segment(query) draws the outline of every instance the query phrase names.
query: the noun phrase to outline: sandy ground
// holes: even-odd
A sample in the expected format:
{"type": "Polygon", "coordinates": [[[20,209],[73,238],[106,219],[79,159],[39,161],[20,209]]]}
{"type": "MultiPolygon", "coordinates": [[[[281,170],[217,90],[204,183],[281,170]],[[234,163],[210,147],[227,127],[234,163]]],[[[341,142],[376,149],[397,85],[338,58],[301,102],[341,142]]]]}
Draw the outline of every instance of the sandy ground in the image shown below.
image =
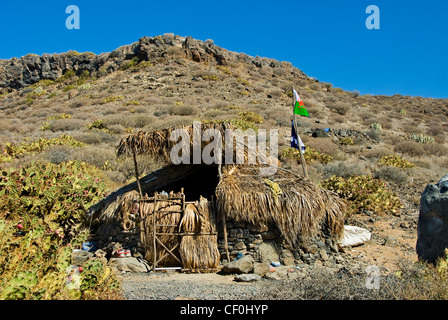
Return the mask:
{"type": "MultiPolygon", "coordinates": [[[[263,279],[257,282],[243,283],[234,281],[235,275],[226,275],[214,273],[191,274],[173,271],[138,274],[124,274],[122,280],[125,297],[131,300],[225,300],[252,299],[260,293],[265,292],[272,282],[272,279],[263,279]]],[[[399,216],[388,215],[380,217],[358,216],[353,220],[359,226],[369,229],[372,235],[371,240],[360,246],[345,248],[345,254],[354,259],[345,259],[346,263],[336,266],[340,268],[346,266],[350,268],[349,261],[359,261],[366,265],[374,265],[380,268],[382,274],[386,275],[399,269],[402,262],[417,262],[417,255],[415,249],[417,238],[417,230],[418,212],[415,210],[399,216]]],[[[284,267],[282,280],[307,273],[304,269],[300,270],[294,270],[294,275],[288,274],[287,269],[292,267],[284,267]]]]}

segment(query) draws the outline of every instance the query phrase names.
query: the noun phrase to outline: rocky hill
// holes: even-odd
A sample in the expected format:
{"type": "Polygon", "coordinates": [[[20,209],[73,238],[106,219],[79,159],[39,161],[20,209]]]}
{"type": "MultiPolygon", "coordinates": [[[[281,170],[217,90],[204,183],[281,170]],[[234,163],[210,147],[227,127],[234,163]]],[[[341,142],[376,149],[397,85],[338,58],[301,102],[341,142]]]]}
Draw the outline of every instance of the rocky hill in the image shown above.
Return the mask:
{"type": "MultiPolygon", "coordinates": [[[[112,73],[124,67],[132,61],[150,61],[175,55],[183,56],[192,61],[205,64],[226,66],[232,63],[238,63],[253,64],[259,68],[266,67],[277,68],[281,67],[281,63],[273,59],[263,60],[254,58],[247,55],[228,51],[215,45],[212,41],[199,41],[189,37],[184,38],[179,36],[166,35],[152,38],[143,37],[138,42],[118,48],[112,52],[98,55],[89,52],[79,53],[74,51],[60,54],[45,54],[41,56],[30,54],[23,57],[0,61],[1,76],[0,81],[0,87],[5,88],[21,89],[42,80],[56,80],[69,70],[74,70],[78,76],[87,71],[91,73],[112,73]]],[[[296,69],[297,74],[303,77],[303,73],[296,69]]]]}
{"type": "MultiPolygon", "coordinates": [[[[300,117],[299,133],[307,146],[317,153],[310,155],[307,162],[310,179],[319,184],[334,175],[347,179],[357,175],[370,175],[385,182],[389,189],[397,193],[404,206],[398,212],[377,214],[368,210],[353,216],[346,222],[369,228],[373,233],[372,244],[358,255],[379,263],[387,263],[389,259],[405,258],[415,259],[416,222],[421,193],[426,185],[437,181],[445,174],[448,166],[446,133],[448,129],[448,99],[435,99],[397,95],[391,96],[372,96],[346,91],[308,76],[288,62],[228,51],[214,44],[212,40],[203,41],[167,34],[162,36],[142,38],[137,42],[100,55],[72,51],[60,54],[29,55],[0,62],[0,146],[3,151],[2,166],[25,165],[37,160],[58,163],[68,160],[80,159],[98,167],[113,187],[118,187],[133,179],[132,161],[117,161],[114,150],[119,140],[133,130],[154,130],[174,125],[189,124],[195,120],[215,120],[238,119],[261,128],[278,128],[280,133],[279,149],[283,166],[301,173],[301,167],[296,156],[288,152],[292,116],[291,87],[296,87],[310,114],[310,118],[300,117]],[[75,146],[65,144],[49,145],[36,151],[8,153],[7,143],[26,146],[40,138],[48,139],[57,138],[64,134],[83,144],[75,146]],[[386,241],[392,235],[397,241],[397,245],[385,246],[386,241]],[[385,156],[395,157],[391,165],[385,164],[385,156]],[[407,167],[401,165],[403,160],[411,164],[407,167]]],[[[140,173],[147,173],[163,165],[145,157],[140,162],[140,173]]]]}

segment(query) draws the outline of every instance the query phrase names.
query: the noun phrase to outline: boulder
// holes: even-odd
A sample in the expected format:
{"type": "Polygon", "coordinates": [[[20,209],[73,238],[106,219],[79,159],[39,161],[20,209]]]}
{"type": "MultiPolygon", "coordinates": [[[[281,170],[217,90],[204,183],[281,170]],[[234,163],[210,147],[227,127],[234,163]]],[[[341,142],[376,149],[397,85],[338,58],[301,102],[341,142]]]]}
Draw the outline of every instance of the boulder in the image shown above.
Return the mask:
{"type": "Polygon", "coordinates": [[[240,241],[241,242],[237,242],[234,246],[233,249],[236,250],[246,250],[246,246],[244,242],[240,241]]]}
{"type": "Polygon", "coordinates": [[[249,255],[247,255],[243,257],[230,262],[224,265],[222,270],[224,273],[231,274],[243,274],[248,273],[252,271],[254,267],[254,259],[249,255]]]}
{"type": "Polygon", "coordinates": [[[344,225],[344,231],[343,236],[339,243],[342,247],[354,246],[358,246],[370,240],[371,238],[371,232],[366,229],[354,226],[344,225]]]}
{"type": "Polygon", "coordinates": [[[388,236],[385,240],[383,245],[385,246],[394,247],[399,245],[399,243],[397,239],[393,236],[388,236]]]}
{"type": "Polygon", "coordinates": [[[108,265],[112,268],[116,269],[117,271],[132,272],[138,273],[141,272],[147,272],[150,270],[149,266],[143,259],[139,259],[132,257],[128,257],[124,258],[111,258],[109,261],[108,265]]]}
{"type": "Polygon", "coordinates": [[[312,133],[312,137],[316,137],[314,138],[321,137],[328,138],[329,136],[329,135],[325,130],[321,129],[315,129],[312,133]]]}
{"type": "Polygon", "coordinates": [[[440,257],[445,256],[445,249],[448,248],[448,175],[446,175],[435,184],[428,184],[422,194],[420,202],[420,209],[417,230],[417,240],[416,249],[419,260],[434,262],[440,257]]]}
{"type": "Polygon", "coordinates": [[[279,261],[279,255],[275,243],[270,241],[262,242],[259,246],[259,253],[261,262],[265,262],[269,264],[274,261],[279,261]]]}
{"type": "Polygon", "coordinates": [[[265,263],[261,262],[263,263],[255,263],[254,266],[253,273],[258,275],[261,277],[262,277],[268,274],[271,268],[269,264],[265,263]]]}
{"type": "Polygon", "coordinates": [[[261,280],[261,278],[259,275],[255,274],[241,274],[236,276],[235,276],[234,280],[238,282],[252,282],[261,280]]]}
{"type": "Polygon", "coordinates": [[[294,254],[289,250],[283,249],[280,255],[280,260],[283,265],[287,266],[291,266],[295,265],[295,261],[294,254]]]}

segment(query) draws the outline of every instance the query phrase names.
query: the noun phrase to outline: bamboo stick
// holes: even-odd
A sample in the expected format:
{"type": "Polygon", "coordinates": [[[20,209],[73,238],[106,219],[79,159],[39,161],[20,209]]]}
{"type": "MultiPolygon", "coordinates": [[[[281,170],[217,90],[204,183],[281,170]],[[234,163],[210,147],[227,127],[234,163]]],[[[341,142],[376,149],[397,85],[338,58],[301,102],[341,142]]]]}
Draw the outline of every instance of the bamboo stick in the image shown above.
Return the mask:
{"type": "Polygon", "coordinates": [[[153,216],[153,248],[154,254],[153,267],[153,271],[155,271],[157,263],[157,259],[156,240],[156,209],[157,193],[155,193],[154,196],[153,216]]]}

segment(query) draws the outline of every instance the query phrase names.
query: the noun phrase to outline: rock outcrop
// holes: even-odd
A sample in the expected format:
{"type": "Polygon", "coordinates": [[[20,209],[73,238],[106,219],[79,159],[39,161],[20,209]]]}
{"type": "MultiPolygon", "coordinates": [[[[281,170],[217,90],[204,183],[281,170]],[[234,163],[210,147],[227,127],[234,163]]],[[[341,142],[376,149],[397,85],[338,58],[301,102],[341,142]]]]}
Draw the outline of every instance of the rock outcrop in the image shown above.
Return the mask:
{"type": "MultiPolygon", "coordinates": [[[[106,74],[119,70],[124,63],[135,58],[135,61],[155,61],[159,59],[167,59],[174,56],[185,58],[197,62],[202,62],[212,65],[227,65],[231,60],[235,63],[251,63],[259,68],[268,67],[282,67],[281,63],[273,59],[251,57],[245,54],[228,51],[214,44],[212,40],[202,41],[191,38],[168,34],[163,36],[149,37],[143,37],[133,44],[122,46],[111,52],[97,55],[91,52],[81,53],[74,51],[58,54],[44,54],[40,56],[35,54],[29,54],[23,57],[6,60],[0,60],[0,88],[20,89],[45,79],[56,80],[69,70],[73,70],[76,75],[81,75],[85,70],[92,74],[97,73],[106,74]]],[[[293,67],[294,72],[303,77],[304,73],[293,67]]]]}
{"type": "Polygon", "coordinates": [[[430,262],[435,262],[439,257],[443,257],[445,254],[445,249],[448,248],[448,175],[446,175],[436,183],[438,184],[428,184],[421,196],[419,220],[418,221],[417,232],[418,236],[416,248],[419,259],[430,262]]]}

